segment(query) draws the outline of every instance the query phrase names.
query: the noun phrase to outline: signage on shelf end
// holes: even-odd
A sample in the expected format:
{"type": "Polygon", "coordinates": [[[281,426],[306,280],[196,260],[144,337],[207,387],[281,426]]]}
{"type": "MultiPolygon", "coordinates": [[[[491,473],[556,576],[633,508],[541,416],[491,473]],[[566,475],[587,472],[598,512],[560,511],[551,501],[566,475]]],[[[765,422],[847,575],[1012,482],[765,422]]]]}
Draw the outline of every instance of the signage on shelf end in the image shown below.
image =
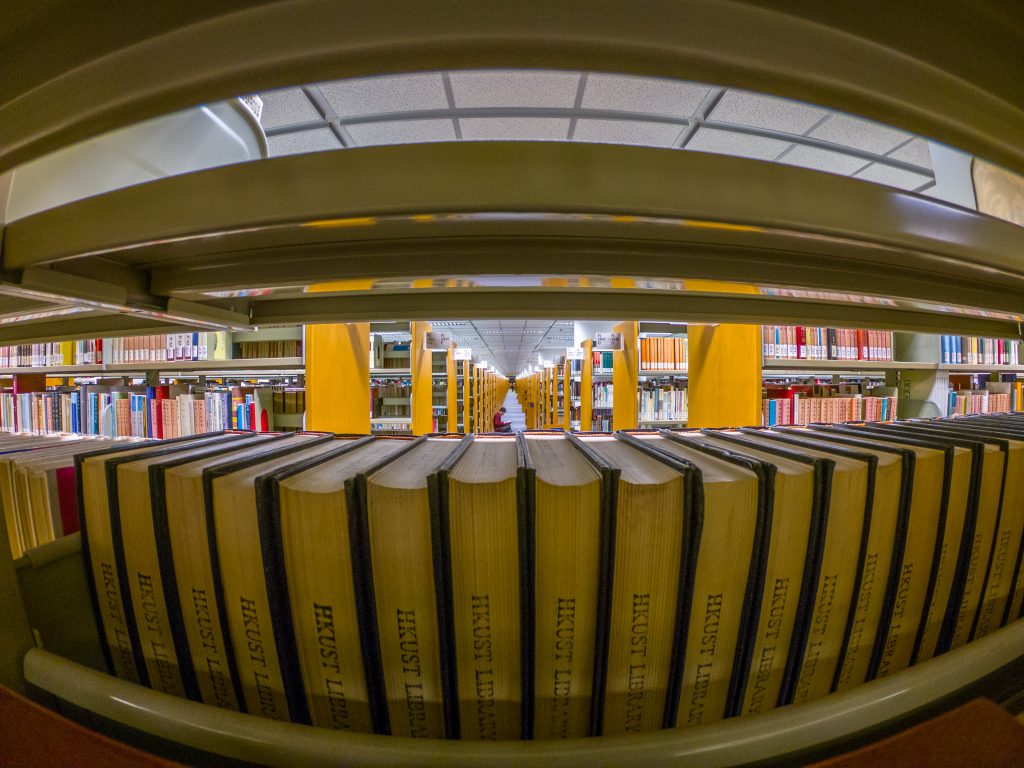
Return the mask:
{"type": "Polygon", "coordinates": [[[443,331],[427,331],[424,335],[424,350],[429,351],[447,351],[452,345],[454,336],[451,332],[443,331]]]}
{"type": "Polygon", "coordinates": [[[597,351],[623,351],[623,338],[621,333],[594,333],[592,350],[597,351]]]}
{"type": "Polygon", "coordinates": [[[585,357],[585,350],[581,347],[566,347],[566,360],[572,361],[573,360],[583,360],[585,357]]]}
{"type": "Polygon", "coordinates": [[[456,347],[453,351],[453,360],[472,360],[472,349],[468,347],[456,347]]]}

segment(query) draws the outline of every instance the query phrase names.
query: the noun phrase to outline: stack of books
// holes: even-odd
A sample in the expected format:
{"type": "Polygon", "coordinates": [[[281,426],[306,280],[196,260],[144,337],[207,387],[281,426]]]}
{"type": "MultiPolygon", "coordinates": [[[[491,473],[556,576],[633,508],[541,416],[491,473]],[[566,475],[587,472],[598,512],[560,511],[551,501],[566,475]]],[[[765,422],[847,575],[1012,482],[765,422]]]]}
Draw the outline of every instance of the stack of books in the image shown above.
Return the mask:
{"type": "Polygon", "coordinates": [[[640,371],[675,370],[686,370],[688,362],[688,350],[687,337],[644,337],[639,339],[640,353],[640,371]]]}
{"type": "Polygon", "coordinates": [[[893,335],[891,331],[855,329],[843,329],[803,326],[767,326],[763,328],[763,355],[765,359],[849,360],[878,361],[893,361],[893,335]]]}
{"type": "Polygon", "coordinates": [[[120,677],[211,705],[326,728],[430,738],[541,739],[639,733],[708,723],[820,698],[944,654],[1021,616],[1024,591],[1019,558],[1024,521],[1024,417],[1005,415],[839,427],[569,434],[551,431],[508,436],[389,438],[303,433],[286,435],[225,433],[75,454],[87,565],[109,668],[120,677]]]}

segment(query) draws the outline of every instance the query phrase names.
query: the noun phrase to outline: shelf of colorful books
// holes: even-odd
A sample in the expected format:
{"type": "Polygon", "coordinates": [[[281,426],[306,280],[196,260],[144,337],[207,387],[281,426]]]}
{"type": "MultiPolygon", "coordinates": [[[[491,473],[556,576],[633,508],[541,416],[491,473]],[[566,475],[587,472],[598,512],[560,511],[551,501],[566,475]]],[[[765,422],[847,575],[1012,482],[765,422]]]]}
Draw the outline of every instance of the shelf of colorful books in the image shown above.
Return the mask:
{"type": "Polygon", "coordinates": [[[43,373],[52,377],[66,377],[83,378],[106,374],[122,374],[157,372],[171,377],[175,372],[206,373],[230,372],[234,373],[278,371],[291,373],[303,370],[305,366],[303,358],[299,357],[283,358],[234,359],[199,361],[170,361],[162,363],[101,364],[69,366],[25,366],[0,369],[0,376],[43,373]]]}

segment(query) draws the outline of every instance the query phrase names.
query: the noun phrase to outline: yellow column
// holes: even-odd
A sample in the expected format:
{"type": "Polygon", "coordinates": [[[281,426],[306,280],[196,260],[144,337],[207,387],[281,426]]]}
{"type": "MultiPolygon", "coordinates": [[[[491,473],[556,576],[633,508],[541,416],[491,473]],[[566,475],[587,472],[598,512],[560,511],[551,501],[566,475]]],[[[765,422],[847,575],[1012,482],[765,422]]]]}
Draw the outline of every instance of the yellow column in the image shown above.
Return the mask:
{"type": "Polygon", "coordinates": [[[366,434],[370,431],[369,367],[370,323],[349,323],[345,324],[320,324],[305,326],[306,393],[306,426],[309,430],[366,434]]]}
{"type": "Polygon", "coordinates": [[[447,432],[454,433],[458,431],[458,398],[457,383],[456,362],[453,358],[453,350],[450,348],[447,353],[446,361],[447,383],[446,397],[447,407],[447,432]]]}
{"type": "Polygon", "coordinates": [[[762,362],[761,325],[688,326],[688,366],[688,426],[703,428],[752,426],[760,424],[761,414],[762,362]]]}
{"type": "Polygon", "coordinates": [[[471,390],[470,365],[469,361],[462,360],[463,392],[462,414],[463,420],[463,431],[468,434],[471,430],[471,390]]]}
{"type": "Polygon", "coordinates": [[[613,352],[613,430],[636,429],[638,424],[638,323],[634,321],[627,321],[614,326],[613,331],[622,334],[623,344],[622,351],[613,352]]]}
{"type": "Polygon", "coordinates": [[[412,431],[415,436],[433,432],[433,405],[432,352],[424,349],[425,334],[431,330],[430,324],[422,321],[414,321],[409,324],[412,338],[410,359],[412,392],[411,397],[412,431]]]}
{"type": "Polygon", "coordinates": [[[593,377],[592,340],[588,339],[583,342],[584,356],[581,377],[581,388],[580,431],[591,431],[593,427],[593,377]]]}
{"type": "Polygon", "coordinates": [[[571,428],[571,416],[572,412],[571,397],[571,362],[567,358],[562,367],[562,392],[563,414],[563,428],[568,432],[571,428]]]}

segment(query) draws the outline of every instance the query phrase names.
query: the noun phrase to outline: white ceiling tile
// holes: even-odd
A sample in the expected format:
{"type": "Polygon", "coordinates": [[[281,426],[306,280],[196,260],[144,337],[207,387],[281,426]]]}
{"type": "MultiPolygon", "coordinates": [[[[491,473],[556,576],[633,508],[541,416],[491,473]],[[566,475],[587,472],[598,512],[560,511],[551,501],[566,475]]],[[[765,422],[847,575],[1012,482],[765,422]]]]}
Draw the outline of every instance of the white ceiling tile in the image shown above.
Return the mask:
{"type": "Polygon", "coordinates": [[[675,124],[634,121],[578,119],[573,140],[584,142],[629,144],[646,146],[663,147],[670,147],[682,131],[682,126],[675,124]]]}
{"type": "Polygon", "coordinates": [[[929,181],[931,177],[887,166],[877,163],[873,163],[855,176],[856,178],[906,190],[914,190],[929,181]]]}
{"type": "Polygon", "coordinates": [[[267,137],[269,152],[272,157],[336,149],[340,148],[341,144],[329,128],[320,128],[311,130],[267,137]]]}
{"type": "Polygon", "coordinates": [[[837,152],[807,146],[797,145],[789,152],[780,158],[778,162],[810,169],[845,175],[849,175],[864,167],[868,162],[859,158],[837,152]]]}
{"type": "Polygon", "coordinates": [[[758,136],[754,136],[728,131],[700,127],[686,146],[688,150],[702,151],[765,160],[773,160],[791,144],[787,142],[758,136]]]}
{"type": "Polygon", "coordinates": [[[921,167],[930,169],[933,168],[930,149],[926,140],[919,138],[915,139],[893,151],[887,156],[917,165],[921,167]]]}
{"type": "Polygon", "coordinates": [[[552,107],[573,108],[580,75],[574,72],[496,70],[492,71],[450,72],[450,77],[455,104],[459,108],[486,107],[552,107]]]}
{"type": "Polygon", "coordinates": [[[347,126],[347,130],[357,145],[363,146],[372,145],[418,143],[440,141],[455,141],[456,137],[452,120],[448,119],[436,120],[409,120],[354,124],[347,126]]]}
{"type": "Polygon", "coordinates": [[[341,117],[430,109],[446,109],[448,105],[440,72],[387,76],[337,81],[320,85],[321,92],[334,111],[341,117]]]}
{"type": "Polygon", "coordinates": [[[738,91],[727,91],[718,102],[709,117],[710,120],[798,134],[802,134],[815,125],[829,111],[799,102],[775,97],[738,91]]]}
{"type": "Polygon", "coordinates": [[[464,140],[547,140],[551,141],[566,140],[570,121],[566,118],[461,118],[460,123],[464,140]]]}
{"type": "Polygon", "coordinates": [[[911,134],[870,121],[846,115],[834,114],[808,135],[827,141],[879,154],[884,154],[909,138],[911,134]]]}
{"type": "Polygon", "coordinates": [[[582,108],[640,112],[690,118],[710,90],[709,85],[656,78],[646,78],[590,73],[588,77],[582,103],[582,108]]]}
{"type": "Polygon", "coordinates": [[[297,88],[267,92],[259,94],[264,104],[260,119],[260,123],[264,129],[272,129],[277,127],[320,120],[321,116],[303,92],[297,88]]]}

